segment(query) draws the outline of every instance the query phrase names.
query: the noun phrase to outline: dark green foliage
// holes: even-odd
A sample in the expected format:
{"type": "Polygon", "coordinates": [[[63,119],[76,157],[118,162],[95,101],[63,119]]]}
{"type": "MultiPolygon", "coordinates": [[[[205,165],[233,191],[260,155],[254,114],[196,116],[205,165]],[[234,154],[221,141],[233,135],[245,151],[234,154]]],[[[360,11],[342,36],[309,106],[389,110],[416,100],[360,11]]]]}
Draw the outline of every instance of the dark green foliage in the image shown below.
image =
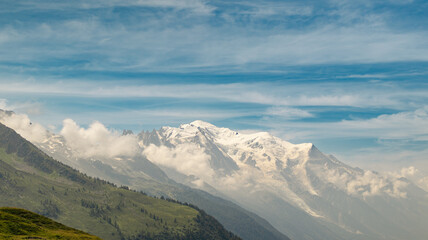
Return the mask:
{"type": "Polygon", "coordinates": [[[198,231],[189,232],[188,235],[189,235],[189,239],[196,240],[213,239],[211,240],[229,239],[238,240],[239,238],[234,235],[230,232],[226,231],[223,230],[223,226],[211,216],[207,214],[203,211],[199,209],[199,214],[196,219],[196,221],[198,225],[199,226],[198,231]]]}
{"type": "Polygon", "coordinates": [[[58,207],[55,203],[50,200],[47,199],[43,201],[42,200],[41,204],[43,207],[41,211],[39,213],[44,216],[51,218],[57,218],[60,213],[60,211],[58,207]]]}

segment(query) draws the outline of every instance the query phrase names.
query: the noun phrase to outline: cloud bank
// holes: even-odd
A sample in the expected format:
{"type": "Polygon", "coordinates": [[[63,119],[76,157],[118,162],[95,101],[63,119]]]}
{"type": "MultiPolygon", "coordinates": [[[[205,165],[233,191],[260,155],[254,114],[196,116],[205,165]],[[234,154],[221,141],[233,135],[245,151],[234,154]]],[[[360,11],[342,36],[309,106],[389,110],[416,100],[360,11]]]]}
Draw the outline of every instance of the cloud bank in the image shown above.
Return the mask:
{"type": "Polygon", "coordinates": [[[428,192],[428,176],[427,176],[422,172],[420,170],[413,166],[408,166],[410,167],[406,167],[402,168],[399,172],[390,172],[389,174],[398,178],[406,178],[410,180],[419,187],[423,189],[428,192]]]}
{"type": "Polygon", "coordinates": [[[331,170],[327,170],[324,175],[320,175],[321,179],[323,179],[333,184],[349,194],[356,196],[362,196],[363,198],[385,194],[397,198],[406,198],[408,193],[404,190],[408,185],[406,182],[402,181],[395,176],[382,175],[372,171],[366,170],[361,173],[356,173],[352,175],[347,172],[341,172],[336,169],[331,170]]]}
{"type": "Polygon", "coordinates": [[[157,164],[174,169],[183,174],[197,176],[210,183],[211,178],[214,176],[214,172],[210,165],[209,161],[211,157],[205,153],[203,148],[200,147],[195,144],[186,144],[179,144],[173,148],[171,148],[164,146],[156,146],[152,144],[144,149],[143,154],[151,161],[157,164]]]}
{"type": "Polygon", "coordinates": [[[41,143],[47,139],[47,132],[45,128],[41,125],[37,123],[32,123],[27,115],[23,114],[17,114],[0,110],[0,122],[8,127],[13,129],[24,138],[31,142],[37,143],[41,143]]]}
{"type": "Polygon", "coordinates": [[[78,156],[87,158],[94,157],[107,157],[112,158],[114,157],[125,156],[131,157],[138,153],[139,148],[137,139],[135,135],[122,135],[117,132],[109,130],[101,123],[97,121],[94,122],[86,129],[79,126],[71,119],[65,119],[63,122],[63,127],[60,133],[65,139],[68,146],[72,148],[73,152],[78,156]]]}

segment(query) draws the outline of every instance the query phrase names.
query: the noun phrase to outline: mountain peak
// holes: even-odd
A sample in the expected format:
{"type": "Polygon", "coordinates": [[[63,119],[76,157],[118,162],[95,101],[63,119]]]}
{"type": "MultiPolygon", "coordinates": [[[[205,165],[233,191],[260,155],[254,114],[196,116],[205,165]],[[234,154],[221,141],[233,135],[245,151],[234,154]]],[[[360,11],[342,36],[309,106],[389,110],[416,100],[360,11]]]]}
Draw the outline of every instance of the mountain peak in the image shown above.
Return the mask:
{"type": "Polygon", "coordinates": [[[128,135],[133,135],[134,134],[132,130],[124,129],[122,133],[122,135],[125,135],[123,136],[128,135]]]}
{"type": "Polygon", "coordinates": [[[217,128],[216,126],[210,123],[200,120],[196,120],[192,122],[188,125],[204,128],[217,128]]]}

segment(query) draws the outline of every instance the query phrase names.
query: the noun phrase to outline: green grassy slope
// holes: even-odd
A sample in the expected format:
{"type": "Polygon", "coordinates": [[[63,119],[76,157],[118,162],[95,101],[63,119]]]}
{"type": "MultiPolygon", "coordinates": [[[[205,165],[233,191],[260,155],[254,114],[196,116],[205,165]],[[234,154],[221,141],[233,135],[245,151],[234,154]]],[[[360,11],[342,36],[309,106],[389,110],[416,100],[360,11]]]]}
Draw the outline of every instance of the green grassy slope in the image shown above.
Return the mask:
{"type": "Polygon", "coordinates": [[[236,239],[233,235],[227,231],[214,219],[203,212],[185,205],[153,198],[140,193],[117,187],[102,180],[88,177],[69,167],[49,157],[12,130],[0,124],[0,206],[10,206],[24,208],[54,219],[64,224],[90,233],[105,239],[236,239]]]}
{"type": "Polygon", "coordinates": [[[89,240],[100,240],[100,238],[96,237],[75,229],[65,226],[50,219],[26,210],[17,208],[0,208],[0,239],[57,239],[72,240],[76,239],[89,240]]]}

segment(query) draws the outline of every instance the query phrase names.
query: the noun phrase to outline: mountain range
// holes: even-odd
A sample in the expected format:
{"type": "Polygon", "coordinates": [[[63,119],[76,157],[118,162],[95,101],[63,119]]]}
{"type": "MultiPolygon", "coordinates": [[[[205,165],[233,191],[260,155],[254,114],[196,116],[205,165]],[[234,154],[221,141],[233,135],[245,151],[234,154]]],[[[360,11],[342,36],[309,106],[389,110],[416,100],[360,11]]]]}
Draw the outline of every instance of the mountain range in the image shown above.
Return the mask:
{"type": "MultiPolygon", "coordinates": [[[[132,191],[126,186],[117,187],[113,184],[101,179],[87,176],[70,167],[51,158],[19,135],[14,131],[0,123],[0,206],[7,206],[24,208],[55,220],[61,223],[97,236],[103,239],[119,240],[126,239],[202,239],[235,240],[241,239],[228,231],[215,219],[201,210],[193,206],[179,203],[170,199],[157,199],[140,192],[132,191]]],[[[0,230],[14,240],[27,234],[38,233],[47,235],[55,233],[56,229],[37,228],[31,221],[7,214],[1,214],[0,230]],[[21,229],[20,224],[26,227],[21,229]]],[[[65,231],[61,237],[60,232],[56,232],[55,239],[67,239],[65,235],[72,234],[65,231]]],[[[43,217],[33,223],[45,221],[43,217]]],[[[79,239],[72,236],[69,239],[79,239]]]]}
{"type": "Polygon", "coordinates": [[[428,212],[428,193],[404,177],[381,173],[349,166],[331,155],[323,153],[310,143],[293,144],[264,132],[240,132],[215,126],[207,122],[197,121],[177,127],[163,127],[158,130],[136,134],[126,130],[121,134],[111,134],[97,121],[87,129],[80,128],[71,120],[64,120],[64,129],[58,134],[48,132],[41,138],[33,138],[33,143],[49,155],[92,176],[98,177],[158,196],[165,196],[194,204],[216,217],[225,227],[245,239],[286,239],[288,235],[292,239],[366,239],[370,240],[391,239],[424,239],[428,234],[426,227],[428,212]]]}
{"type": "Polygon", "coordinates": [[[140,144],[144,146],[143,154],[151,161],[158,164],[173,179],[186,185],[201,189],[231,200],[263,217],[279,230],[294,239],[406,239],[424,239],[428,234],[425,228],[428,214],[427,193],[407,179],[390,176],[367,170],[351,167],[339,161],[333,156],[322,153],[311,143],[293,144],[273,136],[267,132],[241,133],[225,128],[220,128],[202,121],[195,121],[189,124],[182,124],[179,128],[165,127],[150,133],[144,132],[139,134],[140,144]],[[198,164],[204,171],[183,167],[177,163],[191,165],[196,159],[200,160],[198,164]],[[194,157],[188,158],[189,153],[194,157]]]}

